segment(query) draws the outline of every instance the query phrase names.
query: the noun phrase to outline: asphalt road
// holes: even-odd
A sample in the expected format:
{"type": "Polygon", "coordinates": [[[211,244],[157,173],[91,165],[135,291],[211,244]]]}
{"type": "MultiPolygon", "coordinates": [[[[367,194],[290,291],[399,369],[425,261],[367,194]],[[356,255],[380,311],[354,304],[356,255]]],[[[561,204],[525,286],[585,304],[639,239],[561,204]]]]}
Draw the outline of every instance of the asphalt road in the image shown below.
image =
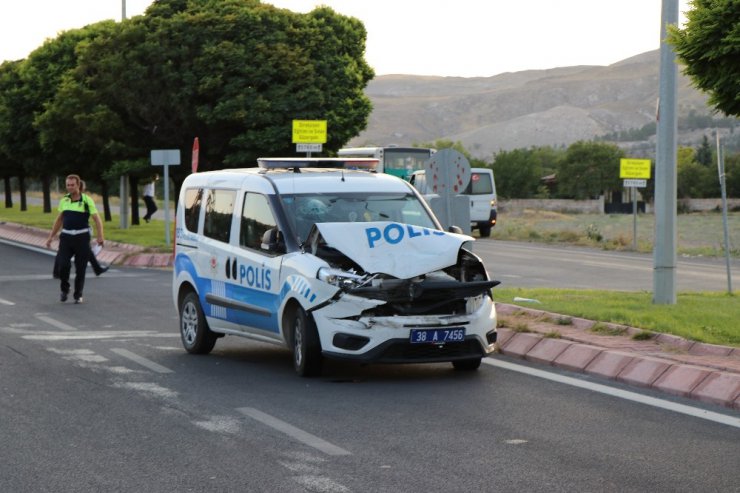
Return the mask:
{"type": "MultiPolygon", "coordinates": [[[[653,258],[650,254],[604,251],[587,248],[482,239],[474,242],[473,249],[483,259],[492,278],[503,281],[501,287],[514,287],[531,288],[535,287],[614,290],[623,291],[653,291],[653,258]]],[[[682,257],[677,260],[675,275],[677,292],[696,291],[728,291],[726,259],[721,258],[682,257]]],[[[731,262],[731,275],[736,276],[733,285],[740,283],[740,260],[734,258],[731,262]]]]}
{"type": "MultiPolygon", "coordinates": [[[[357,492],[586,491],[736,491],[740,480],[740,427],[697,418],[488,365],[473,373],[453,372],[449,364],[360,366],[330,362],[322,378],[302,379],[294,375],[288,350],[233,337],[222,338],[209,356],[191,356],[181,349],[167,271],[115,268],[99,278],[88,277],[83,305],[59,304],[57,281],[50,279],[52,257],[0,243],[0,455],[0,491],[96,492],[101,491],[268,491],[357,492]]],[[[706,407],[712,411],[738,417],[730,410],[706,407]]],[[[676,399],[671,402],[695,406],[694,402],[676,399]]]]}

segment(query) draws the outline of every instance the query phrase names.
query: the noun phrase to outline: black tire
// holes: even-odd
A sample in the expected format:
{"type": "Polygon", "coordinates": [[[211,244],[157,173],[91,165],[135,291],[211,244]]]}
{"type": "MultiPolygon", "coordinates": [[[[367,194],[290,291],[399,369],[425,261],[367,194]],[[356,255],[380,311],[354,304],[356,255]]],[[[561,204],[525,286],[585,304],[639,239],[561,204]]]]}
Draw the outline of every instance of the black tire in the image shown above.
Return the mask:
{"type": "Polygon", "coordinates": [[[458,371],[475,371],[480,367],[482,358],[471,358],[473,359],[457,360],[452,362],[454,369],[458,371]]]}
{"type": "Polygon", "coordinates": [[[491,232],[491,228],[490,224],[485,226],[480,226],[479,229],[479,234],[481,238],[486,238],[490,237],[491,232]]]}
{"type": "Polygon", "coordinates": [[[302,308],[298,307],[293,312],[291,321],[293,345],[293,361],[295,370],[300,377],[311,377],[320,375],[322,367],[322,359],[320,342],[315,324],[302,308]]]}
{"type": "Polygon", "coordinates": [[[193,292],[189,292],[183,299],[180,308],[180,329],[181,339],[184,347],[189,353],[196,354],[208,354],[213,348],[217,339],[217,335],[211,331],[208,325],[199,302],[197,294],[193,292]]]}

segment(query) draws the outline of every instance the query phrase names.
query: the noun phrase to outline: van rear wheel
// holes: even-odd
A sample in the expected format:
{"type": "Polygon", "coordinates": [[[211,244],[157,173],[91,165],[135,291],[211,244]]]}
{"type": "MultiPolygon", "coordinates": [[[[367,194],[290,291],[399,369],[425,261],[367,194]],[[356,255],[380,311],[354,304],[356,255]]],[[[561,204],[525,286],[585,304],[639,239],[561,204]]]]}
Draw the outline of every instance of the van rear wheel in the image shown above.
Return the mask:
{"type": "Polygon", "coordinates": [[[479,229],[479,234],[481,238],[486,238],[490,237],[491,231],[491,226],[485,225],[487,226],[480,226],[479,229]]]}
{"type": "Polygon", "coordinates": [[[193,292],[189,292],[183,299],[180,308],[180,329],[181,339],[184,347],[189,353],[196,354],[208,354],[213,348],[217,339],[217,335],[210,330],[202,310],[197,294],[193,292]]]}
{"type": "Polygon", "coordinates": [[[299,376],[306,377],[318,376],[321,372],[322,364],[322,359],[320,342],[315,324],[302,308],[298,307],[294,311],[292,320],[293,348],[293,357],[294,367],[299,376]]]}

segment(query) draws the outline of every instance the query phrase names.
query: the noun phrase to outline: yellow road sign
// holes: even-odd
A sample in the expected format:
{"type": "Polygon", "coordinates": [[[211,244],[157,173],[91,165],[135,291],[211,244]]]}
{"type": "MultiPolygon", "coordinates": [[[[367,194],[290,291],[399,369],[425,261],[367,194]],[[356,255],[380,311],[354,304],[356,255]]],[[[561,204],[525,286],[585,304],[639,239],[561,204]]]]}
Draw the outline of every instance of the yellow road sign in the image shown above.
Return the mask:
{"type": "Polygon", "coordinates": [[[292,143],[311,143],[322,144],[327,142],[327,120],[293,120],[292,143]]]}
{"type": "Polygon", "coordinates": [[[651,176],[651,160],[647,159],[636,159],[622,158],[620,161],[620,179],[649,179],[651,176]]]}

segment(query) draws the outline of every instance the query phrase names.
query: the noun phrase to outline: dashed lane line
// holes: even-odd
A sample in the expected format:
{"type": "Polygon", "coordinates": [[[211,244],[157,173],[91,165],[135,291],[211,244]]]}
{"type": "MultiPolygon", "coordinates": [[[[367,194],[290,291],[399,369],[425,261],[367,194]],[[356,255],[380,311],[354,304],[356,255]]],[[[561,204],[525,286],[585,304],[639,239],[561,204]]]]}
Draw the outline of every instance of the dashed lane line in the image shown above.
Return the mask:
{"type": "Polygon", "coordinates": [[[111,351],[118,355],[128,359],[155,372],[165,374],[169,373],[173,373],[173,371],[161,365],[143,357],[136,354],[126,349],[120,348],[112,348],[111,351]]]}
{"type": "Polygon", "coordinates": [[[37,319],[42,321],[59,329],[66,331],[77,331],[77,328],[64,323],[47,316],[39,314],[34,315],[37,319]]]}
{"type": "Polygon", "coordinates": [[[294,439],[329,455],[337,456],[352,455],[349,451],[343,449],[292,425],[272,416],[250,407],[237,408],[239,412],[289,436],[294,439]]]}

